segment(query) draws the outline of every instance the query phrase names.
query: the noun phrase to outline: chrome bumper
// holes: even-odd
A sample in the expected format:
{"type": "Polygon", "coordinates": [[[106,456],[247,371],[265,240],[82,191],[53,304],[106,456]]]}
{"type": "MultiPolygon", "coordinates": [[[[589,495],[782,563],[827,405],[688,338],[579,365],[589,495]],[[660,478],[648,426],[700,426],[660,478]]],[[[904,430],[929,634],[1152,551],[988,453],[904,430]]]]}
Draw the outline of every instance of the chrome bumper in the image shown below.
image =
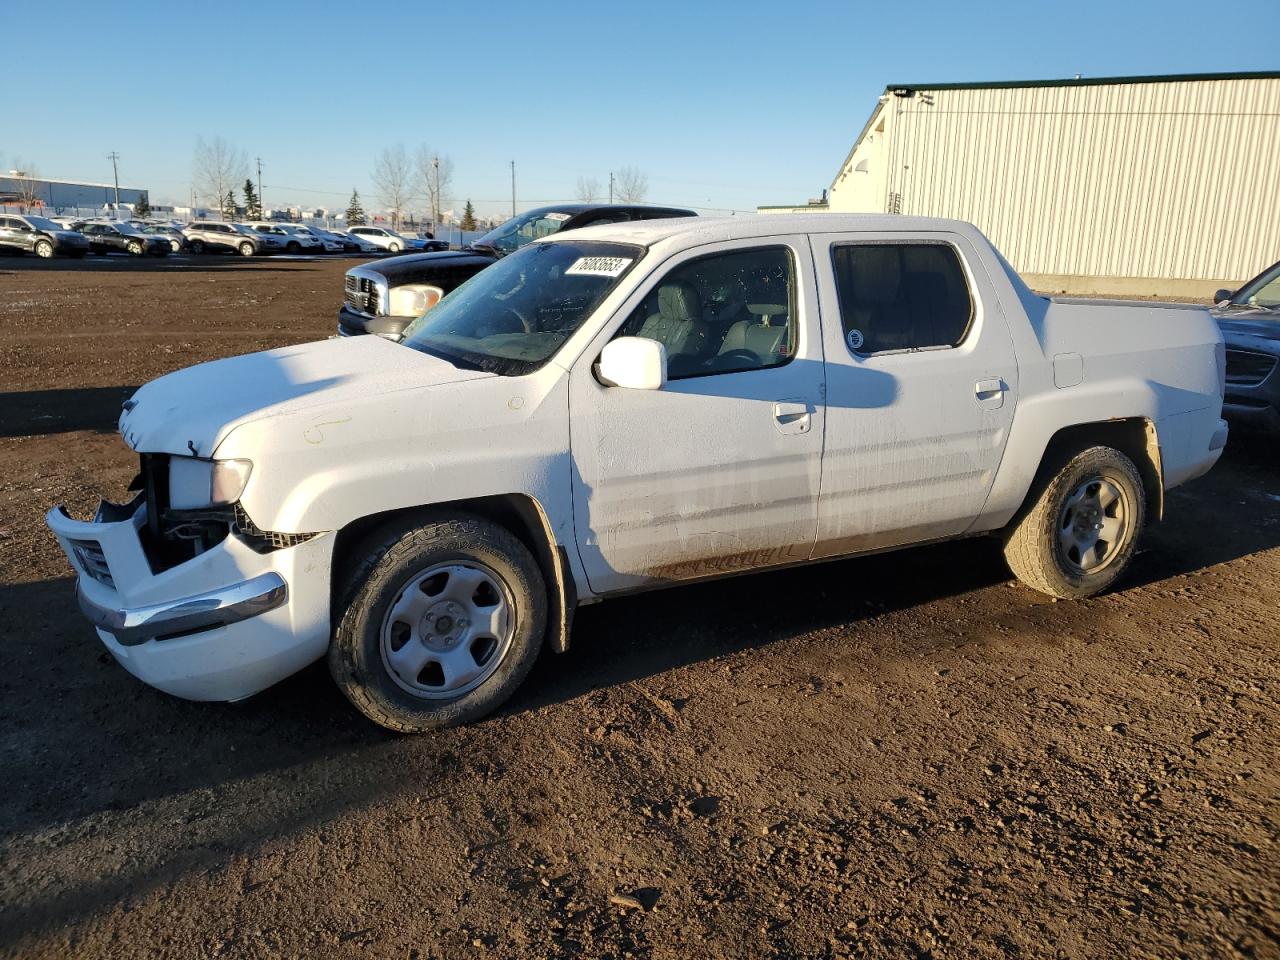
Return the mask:
{"type": "Polygon", "coordinates": [[[242,621],[282,606],[287,600],[287,586],[280,574],[264,573],[247,581],[206,593],[168,602],[129,609],[103,606],[88,598],[77,583],[77,598],[81,610],[94,626],[112,634],[122,646],[135,646],[156,638],[197,632],[242,621]]]}

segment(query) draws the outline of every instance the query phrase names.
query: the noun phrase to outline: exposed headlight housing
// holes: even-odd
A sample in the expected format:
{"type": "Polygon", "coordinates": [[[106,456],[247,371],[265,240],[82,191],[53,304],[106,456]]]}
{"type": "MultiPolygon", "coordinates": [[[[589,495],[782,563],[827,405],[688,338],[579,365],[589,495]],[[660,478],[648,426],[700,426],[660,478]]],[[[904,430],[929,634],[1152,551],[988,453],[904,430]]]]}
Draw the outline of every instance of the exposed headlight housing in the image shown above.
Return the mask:
{"type": "Polygon", "coordinates": [[[211,460],[175,456],[170,458],[169,477],[169,505],[174,509],[200,509],[233,504],[240,499],[251,475],[252,463],[247,460],[211,460]]]}
{"type": "Polygon", "coordinates": [[[444,297],[444,292],[439,287],[428,284],[409,284],[391,289],[389,299],[389,314],[393,316],[420,316],[435,306],[444,297]]]}

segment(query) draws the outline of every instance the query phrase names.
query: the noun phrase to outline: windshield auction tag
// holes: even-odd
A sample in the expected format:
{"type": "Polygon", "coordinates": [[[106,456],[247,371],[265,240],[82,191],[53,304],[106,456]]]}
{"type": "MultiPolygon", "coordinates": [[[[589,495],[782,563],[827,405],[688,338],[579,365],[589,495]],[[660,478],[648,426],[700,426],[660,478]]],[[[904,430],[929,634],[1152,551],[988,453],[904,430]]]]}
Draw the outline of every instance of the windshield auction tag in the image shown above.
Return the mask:
{"type": "Polygon", "coordinates": [[[543,214],[543,219],[560,222],[564,222],[572,218],[570,214],[558,212],[543,214]]]}
{"type": "Polygon", "coordinates": [[[633,258],[607,257],[581,257],[566,270],[564,275],[593,276],[616,278],[633,263],[633,258]]]}

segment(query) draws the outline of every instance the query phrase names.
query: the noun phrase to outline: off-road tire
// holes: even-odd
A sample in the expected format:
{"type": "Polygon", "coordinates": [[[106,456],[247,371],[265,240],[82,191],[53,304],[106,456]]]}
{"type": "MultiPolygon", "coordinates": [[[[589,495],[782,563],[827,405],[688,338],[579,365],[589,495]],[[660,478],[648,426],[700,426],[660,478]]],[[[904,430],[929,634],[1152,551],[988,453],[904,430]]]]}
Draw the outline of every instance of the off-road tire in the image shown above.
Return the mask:
{"type": "Polygon", "coordinates": [[[503,527],[469,514],[438,515],[425,522],[421,517],[383,528],[365,539],[352,553],[353,559],[335,594],[340,619],[329,649],[328,664],[334,680],[353,705],[372,721],[395,732],[417,733],[468,723],[479,719],[501,706],[525,680],[543,645],[548,605],[545,582],[536,560],[522,542],[503,527]],[[383,621],[400,590],[417,574],[445,561],[480,562],[500,576],[510,592],[516,622],[511,643],[494,673],[479,686],[452,699],[422,699],[408,692],[393,680],[381,656],[383,621]]]}
{"type": "Polygon", "coordinates": [[[1140,473],[1130,458],[1115,448],[1094,446],[1060,459],[1059,468],[1040,478],[1027,507],[1013,521],[1005,533],[1004,556],[1013,574],[1027,586],[1059,599],[1078,599],[1096,595],[1111,586],[1126,570],[1133,557],[1145,523],[1145,491],[1140,473]],[[1104,479],[1122,490],[1128,514],[1124,533],[1114,555],[1097,571],[1076,570],[1060,548],[1059,527],[1068,499],[1091,478],[1104,479]]]}

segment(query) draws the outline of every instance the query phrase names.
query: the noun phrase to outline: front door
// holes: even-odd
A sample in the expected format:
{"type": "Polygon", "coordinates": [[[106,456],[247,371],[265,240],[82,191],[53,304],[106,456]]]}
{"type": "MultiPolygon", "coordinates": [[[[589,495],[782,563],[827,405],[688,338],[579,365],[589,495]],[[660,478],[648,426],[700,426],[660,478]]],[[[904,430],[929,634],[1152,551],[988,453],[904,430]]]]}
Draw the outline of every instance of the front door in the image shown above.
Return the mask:
{"type": "Polygon", "coordinates": [[[570,395],[571,444],[574,469],[574,517],[579,552],[592,590],[605,593],[808,559],[815,537],[823,432],[823,362],[811,254],[805,237],[781,237],[711,245],[675,255],[642,285],[572,369],[570,395]],[[640,336],[663,342],[668,356],[668,383],[656,391],[603,386],[593,370],[601,348],[613,336],[640,336]]]}

